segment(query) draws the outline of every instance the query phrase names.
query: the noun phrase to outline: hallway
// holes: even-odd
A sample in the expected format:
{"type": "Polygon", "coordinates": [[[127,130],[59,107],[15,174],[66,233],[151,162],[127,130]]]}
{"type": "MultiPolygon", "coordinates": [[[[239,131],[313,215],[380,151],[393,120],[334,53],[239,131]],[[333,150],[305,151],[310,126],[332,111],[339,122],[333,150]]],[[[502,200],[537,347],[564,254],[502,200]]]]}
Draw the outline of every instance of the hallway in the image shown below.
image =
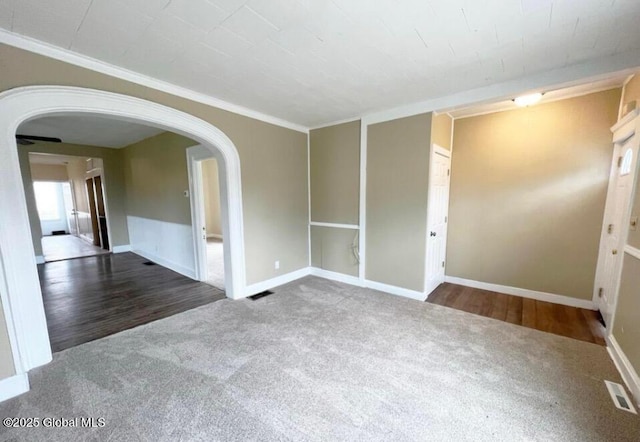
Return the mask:
{"type": "Polygon", "coordinates": [[[69,259],[107,254],[112,253],[108,250],[105,250],[91,244],[74,235],[55,235],[53,236],[45,236],[41,239],[44,258],[45,262],[51,262],[69,259]]]}

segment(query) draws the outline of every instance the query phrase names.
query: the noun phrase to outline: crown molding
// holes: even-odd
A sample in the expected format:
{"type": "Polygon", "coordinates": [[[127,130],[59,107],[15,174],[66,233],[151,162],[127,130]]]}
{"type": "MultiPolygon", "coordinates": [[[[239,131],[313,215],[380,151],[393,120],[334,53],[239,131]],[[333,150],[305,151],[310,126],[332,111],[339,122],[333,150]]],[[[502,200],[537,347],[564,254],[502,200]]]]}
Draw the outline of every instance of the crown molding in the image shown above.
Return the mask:
{"type": "Polygon", "coordinates": [[[305,133],[309,131],[308,127],[279,118],[198,92],[108,63],[103,61],[46,43],[36,39],[14,33],[0,28],[0,43],[11,46],[97,72],[180,97],[274,125],[305,133]]]}
{"type": "Polygon", "coordinates": [[[575,86],[590,81],[604,80],[612,75],[632,74],[637,71],[640,64],[640,50],[631,50],[624,52],[607,56],[560,68],[542,72],[504,82],[469,90],[463,91],[424,101],[370,113],[362,116],[363,124],[373,124],[439,110],[449,111],[459,106],[468,106],[483,104],[505,99],[528,90],[553,87],[557,89],[575,86]]]}

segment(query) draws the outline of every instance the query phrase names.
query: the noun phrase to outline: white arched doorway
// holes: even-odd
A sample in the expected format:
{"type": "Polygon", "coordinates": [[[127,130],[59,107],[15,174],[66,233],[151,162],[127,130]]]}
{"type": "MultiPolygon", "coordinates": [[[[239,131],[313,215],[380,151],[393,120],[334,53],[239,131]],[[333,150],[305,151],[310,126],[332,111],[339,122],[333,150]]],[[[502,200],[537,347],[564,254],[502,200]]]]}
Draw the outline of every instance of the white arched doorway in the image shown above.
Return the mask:
{"type": "Polygon", "coordinates": [[[32,86],[13,89],[0,94],[0,293],[11,344],[16,374],[22,374],[51,361],[52,357],[35,259],[33,252],[24,191],[21,178],[15,135],[20,124],[28,120],[47,115],[93,114],[135,122],[145,123],[189,137],[211,151],[218,161],[220,168],[221,196],[221,215],[223,235],[228,238],[229,247],[225,247],[224,264],[226,269],[225,284],[228,297],[235,299],[244,297],[246,290],[240,160],[236,149],[231,140],[219,129],[197,117],[153,102],[114,93],[82,88],[53,86],[32,86]]]}

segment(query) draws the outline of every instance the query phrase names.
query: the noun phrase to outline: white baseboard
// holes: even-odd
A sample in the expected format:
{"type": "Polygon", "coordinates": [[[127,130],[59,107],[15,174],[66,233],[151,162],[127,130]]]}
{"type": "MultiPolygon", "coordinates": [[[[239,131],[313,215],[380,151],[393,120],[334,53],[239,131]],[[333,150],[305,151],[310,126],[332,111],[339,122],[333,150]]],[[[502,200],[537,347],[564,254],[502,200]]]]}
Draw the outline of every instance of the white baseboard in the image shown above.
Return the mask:
{"type": "Polygon", "coordinates": [[[131,250],[132,252],[153,262],[176,272],[188,277],[192,279],[196,279],[196,277],[194,269],[188,268],[160,257],[151,253],[145,251],[135,250],[131,250]]]}
{"type": "Polygon", "coordinates": [[[354,276],[326,270],[321,268],[311,267],[310,272],[311,275],[323,278],[356,286],[363,287],[364,285],[358,277],[354,276]]]}
{"type": "Polygon", "coordinates": [[[364,283],[365,287],[391,294],[408,298],[420,301],[425,301],[427,296],[425,293],[408,289],[390,285],[369,280],[365,280],[364,283]]]}
{"type": "Polygon", "coordinates": [[[368,280],[362,280],[357,277],[343,274],[318,268],[310,267],[310,273],[311,275],[359,287],[370,288],[379,291],[420,301],[424,301],[426,298],[426,294],[421,292],[368,280]]]}
{"type": "Polygon", "coordinates": [[[220,239],[222,240],[223,238],[221,234],[206,234],[207,238],[213,238],[220,239]]]}
{"type": "Polygon", "coordinates": [[[568,306],[592,310],[596,310],[594,303],[590,300],[584,300],[561,295],[502,285],[483,282],[450,276],[445,276],[445,282],[486,290],[542,301],[568,306]]]}
{"type": "Polygon", "coordinates": [[[253,284],[246,287],[244,297],[251,296],[296,280],[309,275],[310,271],[309,266],[301,269],[253,284]]]}
{"type": "Polygon", "coordinates": [[[624,353],[613,335],[609,335],[606,339],[607,343],[607,349],[609,354],[621,375],[627,387],[631,392],[638,407],[640,407],[640,377],[624,353]]]}
{"type": "Polygon", "coordinates": [[[131,245],[128,244],[126,245],[113,246],[112,253],[116,254],[120,253],[131,252],[132,250],[131,245]]]}
{"type": "Polygon", "coordinates": [[[25,373],[19,374],[6,379],[0,380],[0,402],[4,401],[22,394],[28,392],[30,388],[28,377],[29,376],[25,373]]]}
{"type": "Polygon", "coordinates": [[[44,264],[45,262],[44,256],[42,255],[37,255],[35,256],[36,260],[36,263],[39,264],[44,264]]]}

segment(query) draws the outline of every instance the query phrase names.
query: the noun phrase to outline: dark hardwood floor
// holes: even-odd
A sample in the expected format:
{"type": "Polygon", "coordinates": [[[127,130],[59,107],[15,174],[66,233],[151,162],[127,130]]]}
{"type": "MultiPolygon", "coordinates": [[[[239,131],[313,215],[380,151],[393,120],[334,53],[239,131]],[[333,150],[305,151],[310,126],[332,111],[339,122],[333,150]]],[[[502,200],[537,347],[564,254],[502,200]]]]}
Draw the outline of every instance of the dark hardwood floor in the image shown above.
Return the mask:
{"type": "Polygon", "coordinates": [[[447,283],[443,283],[428,297],[427,302],[444,306],[534,329],[605,346],[604,333],[604,328],[599,321],[598,312],[519,297],[447,283]]]}
{"type": "Polygon", "coordinates": [[[145,265],[146,259],[132,253],[113,254],[61,261],[38,265],[38,269],[51,344],[54,352],[65,349],[222,299],[226,296],[217,288],[188,278],[158,265],[145,265]]]}

